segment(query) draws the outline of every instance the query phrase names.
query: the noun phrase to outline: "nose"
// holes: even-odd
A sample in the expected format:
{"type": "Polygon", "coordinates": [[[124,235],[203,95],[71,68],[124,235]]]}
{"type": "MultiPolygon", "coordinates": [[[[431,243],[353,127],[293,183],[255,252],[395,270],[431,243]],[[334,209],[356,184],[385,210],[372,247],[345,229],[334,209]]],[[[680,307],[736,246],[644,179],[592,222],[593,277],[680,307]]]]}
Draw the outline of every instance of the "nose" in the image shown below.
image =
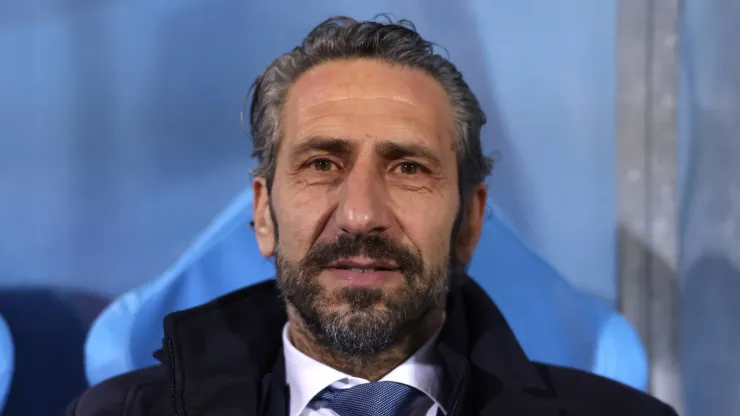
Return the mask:
{"type": "Polygon", "coordinates": [[[356,165],[346,178],[337,209],[336,222],[342,232],[355,235],[359,235],[371,233],[383,233],[390,228],[392,217],[388,204],[388,199],[382,177],[376,169],[356,165]]]}

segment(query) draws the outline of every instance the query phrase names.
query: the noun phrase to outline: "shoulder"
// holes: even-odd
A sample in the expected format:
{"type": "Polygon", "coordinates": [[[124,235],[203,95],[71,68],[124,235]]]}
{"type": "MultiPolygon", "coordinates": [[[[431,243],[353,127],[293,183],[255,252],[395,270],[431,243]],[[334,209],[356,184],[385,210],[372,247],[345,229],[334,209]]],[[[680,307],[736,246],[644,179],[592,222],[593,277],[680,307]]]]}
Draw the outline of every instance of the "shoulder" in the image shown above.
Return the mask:
{"type": "Polygon", "coordinates": [[[643,415],[668,416],[677,416],[676,412],[669,406],[651,395],[610,379],[590,373],[575,369],[539,363],[534,363],[541,376],[550,386],[557,396],[562,406],[575,414],[626,415],[639,416],[643,415]]]}
{"type": "Polygon", "coordinates": [[[127,373],[107,380],[90,388],[70,404],[66,412],[66,416],[100,416],[128,414],[145,416],[149,415],[168,414],[172,412],[165,369],[161,366],[155,366],[127,373]]]}

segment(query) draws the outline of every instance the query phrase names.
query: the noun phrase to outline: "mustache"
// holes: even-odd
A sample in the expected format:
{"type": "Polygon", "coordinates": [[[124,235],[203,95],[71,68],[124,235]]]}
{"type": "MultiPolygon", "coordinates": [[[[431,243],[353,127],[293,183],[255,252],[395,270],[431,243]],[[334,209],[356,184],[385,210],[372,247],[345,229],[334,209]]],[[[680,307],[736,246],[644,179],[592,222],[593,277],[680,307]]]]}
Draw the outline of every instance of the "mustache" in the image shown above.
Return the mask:
{"type": "Polygon", "coordinates": [[[420,275],[423,271],[423,261],[420,254],[385,235],[376,234],[364,235],[357,235],[343,234],[334,240],[315,244],[306,255],[302,261],[303,268],[318,270],[327,267],[331,262],[357,256],[364,256],[376,260],[394,261],[403,273],[409,275],[420,275]]]}

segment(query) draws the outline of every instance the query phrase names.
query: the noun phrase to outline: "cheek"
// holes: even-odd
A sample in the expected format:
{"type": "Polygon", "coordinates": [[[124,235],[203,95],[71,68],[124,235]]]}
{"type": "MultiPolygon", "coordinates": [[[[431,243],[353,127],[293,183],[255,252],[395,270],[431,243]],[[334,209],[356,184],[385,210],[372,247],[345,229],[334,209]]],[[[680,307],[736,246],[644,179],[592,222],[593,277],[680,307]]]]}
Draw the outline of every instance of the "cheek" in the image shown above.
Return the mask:
{"type": "Polygon", "coordinates": [[[277,218],[279,235],[278,244],[278,249],[283,257],[288,260],[294,261],[298,261],[302,260],[313,245],[318,234],[320,236],[322,220],[325,205],[322,198],[313,197],[302,199],[296,198],[288,202],[285,209],[279,210],[277,218]]]}
{"type": "Polygon", "coordinates": [[[432,201],[417,196],[416,198],[405,198],[403,203],[395,203],[394,208],[397,220],[401,225],[403,232],[413,245],[421,251],[424,261],[429,264],[439,264],[445,261],[450,252],[451,235],[456,213],[449,203],[445,203],[443,198],[436,198],[432,201]]]}

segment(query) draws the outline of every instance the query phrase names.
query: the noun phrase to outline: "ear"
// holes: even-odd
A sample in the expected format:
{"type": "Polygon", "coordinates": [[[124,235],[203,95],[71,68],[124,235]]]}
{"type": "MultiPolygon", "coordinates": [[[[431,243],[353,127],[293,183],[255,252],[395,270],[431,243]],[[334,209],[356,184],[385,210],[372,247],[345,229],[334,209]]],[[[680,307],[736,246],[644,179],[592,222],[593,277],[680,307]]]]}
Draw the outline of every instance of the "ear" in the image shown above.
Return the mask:
{"type": "Polygon", "coordinates": [[[470,191],[466,203],[465,210],[456,241],[455,254],[457,261],[463,264],[469,263],[479,240],[482,229],[485,213],[487,197],[487,185],[481,184],[470,191]]]}
{"type": "Polygon", "coordinates": [[[265,257],[270,257],[274,254],[276,246],[275,229],[275,225],[272,220],[271,205],[269,202],[270,198],[265,177],[256,177],[253,181],[253,213],[254,229],[260,253],[265,257]]]}

